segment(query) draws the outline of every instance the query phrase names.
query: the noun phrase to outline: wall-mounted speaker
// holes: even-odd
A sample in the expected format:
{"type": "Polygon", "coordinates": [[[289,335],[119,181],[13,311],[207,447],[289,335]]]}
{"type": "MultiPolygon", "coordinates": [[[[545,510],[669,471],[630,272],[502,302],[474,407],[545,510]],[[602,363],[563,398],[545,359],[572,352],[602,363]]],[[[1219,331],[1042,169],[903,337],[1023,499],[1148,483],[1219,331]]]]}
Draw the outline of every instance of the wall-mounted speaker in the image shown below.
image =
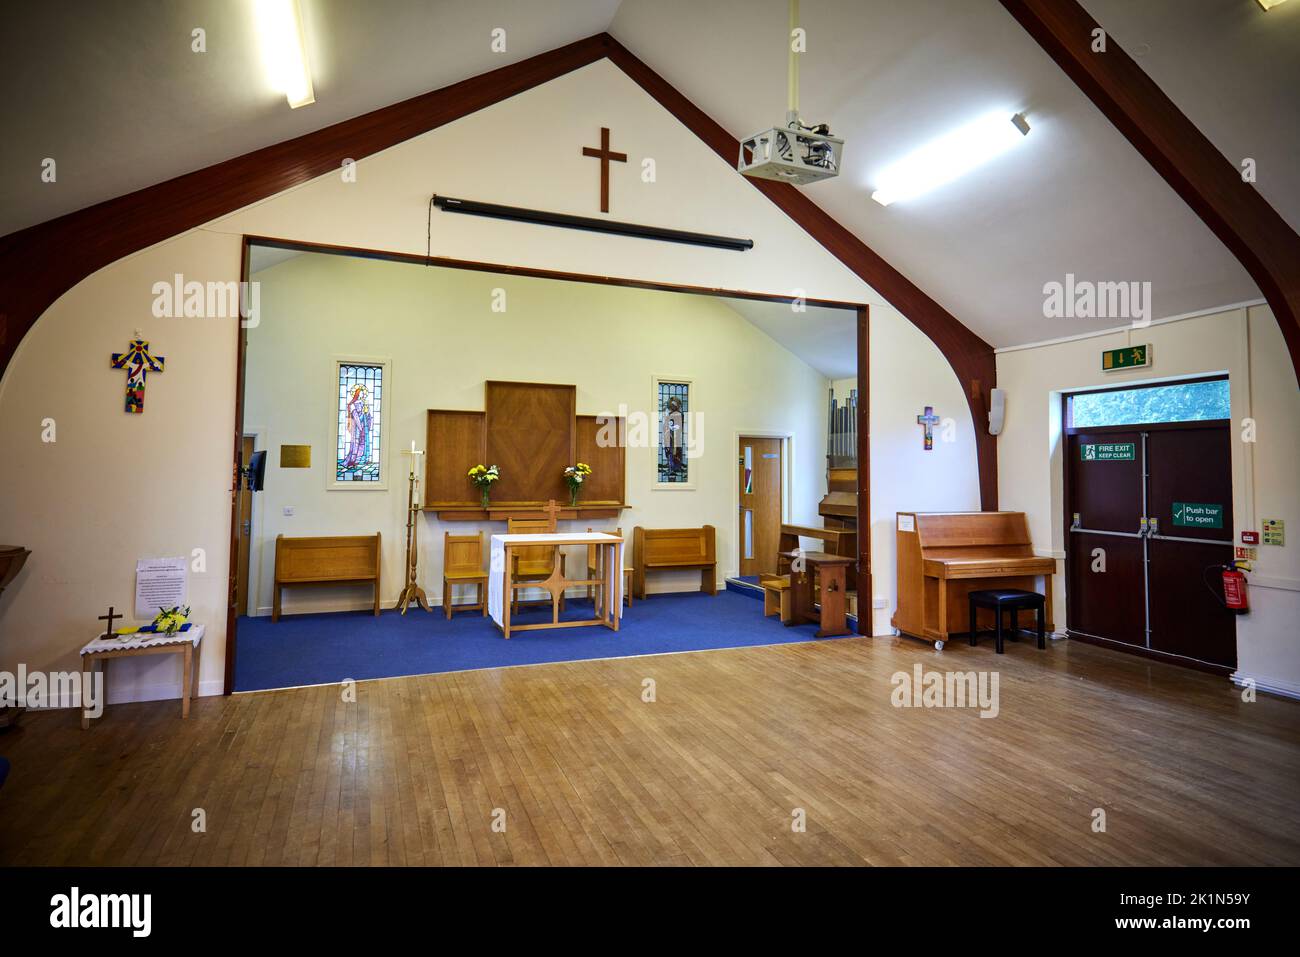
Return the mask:
{"type": "Polygon", "coordinates": [[[1005,413],[1005,404],[1006,394],[1004,389],[995,388],[990,391],[989,433],[995,436],[999,435],[1003,429],[1005,413]]]}

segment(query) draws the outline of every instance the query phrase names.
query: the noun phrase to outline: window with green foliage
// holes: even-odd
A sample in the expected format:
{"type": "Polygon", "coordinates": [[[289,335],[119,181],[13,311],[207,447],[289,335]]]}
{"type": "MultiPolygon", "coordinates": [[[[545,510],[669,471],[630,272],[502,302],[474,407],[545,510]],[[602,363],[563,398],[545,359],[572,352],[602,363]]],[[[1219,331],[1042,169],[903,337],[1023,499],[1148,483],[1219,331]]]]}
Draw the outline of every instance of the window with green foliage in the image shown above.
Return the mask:
{"type": "Polygon", "coordinates": [[[1120,425],[1227,419],[1231,417],[1228,379],[1217,379],[1135,389],[1077,394],[1070,397],[1070,425],[1075,428],[1083,428],[1120,425]]]}

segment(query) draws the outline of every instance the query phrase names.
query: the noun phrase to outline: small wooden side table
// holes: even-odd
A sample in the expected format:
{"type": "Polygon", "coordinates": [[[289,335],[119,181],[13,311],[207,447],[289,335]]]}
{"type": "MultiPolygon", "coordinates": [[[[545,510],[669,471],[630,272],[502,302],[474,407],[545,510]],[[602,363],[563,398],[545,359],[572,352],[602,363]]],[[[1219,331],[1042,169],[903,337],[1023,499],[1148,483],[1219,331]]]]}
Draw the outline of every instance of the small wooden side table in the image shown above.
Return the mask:
{"type": "Polygon", "coordinates": [[[792,551],[781,554],[792,561],[790,618],[783,623],[790,625],[811,621],[820,624],[815,637],[831,637],[851,634],[846,621],[847,601],[846,568],[854,563],[852,558],[816,551],[792,551]],[[804,564],[803,572],[794,571],[793,563],[801,558],[804,564]],[[817,593],[814,597],[814,578],[818,580],[817,593]],[[820,603],[820,611],[815,607],[820,603]]]}
{"type": "MultiPolygon", "coordinates": [[[[106,673],[108,660],[115,658],[160,654],[183,654],[182,707],[182,719],[189,717],[191,695],[196,697],[201,643],[204,633],[204,626],[196,623],[190,629],[170,635],[146,633],[106,638],[98,637],[83,647],[80,652],[83,673],[93,673],[97,665],[104,678],[103,696],[105,710],[107,705],[106,673]]],[[[82,729],[89,728],[90,717],[83,705],[82,716],[82,729]]]]}

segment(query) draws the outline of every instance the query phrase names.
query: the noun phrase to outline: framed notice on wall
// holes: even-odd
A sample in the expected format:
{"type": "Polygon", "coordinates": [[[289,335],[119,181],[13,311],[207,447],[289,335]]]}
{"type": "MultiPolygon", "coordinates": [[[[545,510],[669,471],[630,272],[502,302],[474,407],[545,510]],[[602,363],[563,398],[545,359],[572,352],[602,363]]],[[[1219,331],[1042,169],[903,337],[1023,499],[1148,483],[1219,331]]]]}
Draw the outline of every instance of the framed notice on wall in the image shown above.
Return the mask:
{"type": "Polygon", "coordinates": [[[694,490],[693,459],[699,448],[698,415],[693,406],[692,381],[681,377],[657,377],[653,379],[653,398],[656,414],[654,419],[656,448],[654,489],[671,489],[694,490]]]}

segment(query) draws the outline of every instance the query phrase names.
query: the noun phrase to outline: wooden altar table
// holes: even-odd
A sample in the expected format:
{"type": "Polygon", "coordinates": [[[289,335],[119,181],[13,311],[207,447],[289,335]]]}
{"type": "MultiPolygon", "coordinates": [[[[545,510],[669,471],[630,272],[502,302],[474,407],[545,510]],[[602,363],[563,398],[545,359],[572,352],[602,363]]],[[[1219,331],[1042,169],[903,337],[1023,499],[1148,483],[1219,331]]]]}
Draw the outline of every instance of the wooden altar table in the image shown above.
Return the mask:
{"type": "MultiPolygon", "coordinates": [[[[607,533],[579,533],[503,534],[492,535],[488,596],[488,612],[508,640],[514,631],[601,625],[618,632],[622,612],[623,556],[623,538],[607,533]],[[511,578],[513,549],[538,545],[556,546],[553,570],[548,578],[540,581],[514,582],[511,578]],[[514,625],[511,620],[511,599],[514,591],[524,588],[543,588],[551,594],[552,621],[514,625]],[[559,620],[559,600],[569,586],[594,587],[596,594],[595,617],[581,620],[559,620]],[[570,545],[595,546],[596,577],[565,579],[560,565],[561,549],[570,545]]],[[[585,569],[588,563],[578,562],[578,566],[585,569]]]]}

